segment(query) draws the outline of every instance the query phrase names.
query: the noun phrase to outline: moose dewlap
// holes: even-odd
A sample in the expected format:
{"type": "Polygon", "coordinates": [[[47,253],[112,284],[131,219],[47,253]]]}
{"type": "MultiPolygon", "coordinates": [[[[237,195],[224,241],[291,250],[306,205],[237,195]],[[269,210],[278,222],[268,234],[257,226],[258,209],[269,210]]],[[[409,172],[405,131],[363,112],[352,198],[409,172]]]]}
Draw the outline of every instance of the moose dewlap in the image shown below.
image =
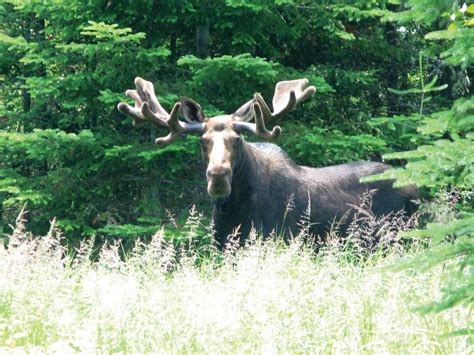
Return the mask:
{"type": "Polygon", "coordinates": [[[323,236],[333,222],[343,219],[340,228],[350,221],[351,208],[358,205],[364,194],[369,190],[375,190],[371,207],[374,214],[383,215],[404,209],[412,210],[412,200],[417,196],[414,188],[393,189],[390,181],[363,184],[359,182],[362,177],[379,173],[388,168],[385,164],[374,162],[358,162],[319,168],[299,166],[277,145],[269,143],[247,143],[241,133],[253,134],[265,140],[275,139],[281,134],[281,128],[277,125],[271,130],[266,129],[266,124],[276,120],[293,109],[297,104],[313,96],[317,89],[309,85],[307,79],[277,82],[273,102],[273,113],[259,93],[232,114],[206,118],[199,104],[184,96],[175,104],[170,114],[164,110],[156,97],[152,83],[138,77],[135,81],[137,90],[127,90],[126,94],[135,101],[134,108],[125,103],[118,103],[118,109],[133,118],[135,124],[145,121],[169,130],[169,135],[156,139],[157,144],[169,144],[182,134],[200,134],[202,155],[206,163],[207,190],[213,201],[213,218],[218,242],[224,247],[232,233],[238,230],[243,242],[253,227],[267,235],[274,231],[290,234],[297,232],[299,222],[304,214],[309,215],[312,234],[323,236]],[[185,121],[179,119],[180,112],[185,121]]]}

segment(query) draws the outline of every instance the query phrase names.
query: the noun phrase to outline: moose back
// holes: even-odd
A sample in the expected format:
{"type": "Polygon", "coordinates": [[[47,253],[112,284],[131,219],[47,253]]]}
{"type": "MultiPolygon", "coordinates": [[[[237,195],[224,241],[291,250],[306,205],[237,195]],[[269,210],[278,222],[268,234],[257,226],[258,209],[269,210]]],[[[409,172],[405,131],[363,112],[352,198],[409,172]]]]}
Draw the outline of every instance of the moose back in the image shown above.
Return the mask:
{"type": "Polygon", "coordinates": [[[362,177],[379,173],[388,168],[385,164],[374,162],[357,162],[320,168],[299,166],[277,145],[269,143],[250,143],[245,141],[243,133],[252,134],[265,140],[276,139],[282,132],[278,125],[269,130],[266,124],[277,120],[290,111],[299,103],[313,96],[316,91],[313,86],[308,86],[308,80],[304,79],[280,82],[276,85],[272,112],[259,93],[232,114],[207,118],[202,111],[200,105],[185,97],[175,104],[170,113],[164,110],[156,97],[152,83],[138,77],[135,81],[136,90],[127,90],[126,94],[135,101],[134,107],[124,103],[118,103],[118,110],[132,117],[135,124],[145,121],[169,130],[169,135],[155,139],[157,144],[169,144],[183,134],[195,134],[200,136],[202,156],[206,163],[207,190],[213,201],[213,217],[217,240],[223,248],[231,235],[237,231],[243,243],[253,227],[267,235],[274,231],[288,234],[297,232],[299,222],[304,215],[309,215],[312,234],[323,236],[334,222],[340,221],[340,228],[344,228],[350,220],[352,206],[357,206],[367,191],[373,192],[371,209],[375,215],[384,215],[404,209],[412,210],[412,201],[416,196],[416,190],[412,188],[393,189],[390,180],[366,184],[359,182],[362,177]],[[184,120],[179,119],[180,113],[184,120]]]}

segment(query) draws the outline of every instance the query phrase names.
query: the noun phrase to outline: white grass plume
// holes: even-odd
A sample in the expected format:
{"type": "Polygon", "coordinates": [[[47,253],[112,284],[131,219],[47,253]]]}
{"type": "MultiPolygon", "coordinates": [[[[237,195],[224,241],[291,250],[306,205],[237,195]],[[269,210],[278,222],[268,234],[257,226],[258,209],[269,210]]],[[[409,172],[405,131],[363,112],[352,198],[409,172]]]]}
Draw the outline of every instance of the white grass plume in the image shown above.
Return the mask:
{"type": "Polygon", "coordinates": [[[280,240],[263,241],[254,234],[247,246],[223,254],[216,252],[197,265],[187,249],[185,258],[180,259],[172,244],[164,240],[164,233],[160,230],[148,245],[138,245],[125,261],[119,258],[116,245],[107,245],[100,253],[100,262],[89,262],[91,243],[84,243],[78,252],[79,261],[73,261],[64,253],[60,254],[47,238],[23,238],[18,246],[0,250],[0,352],[15,350],[27,352],[68,353],[78,352],[91,353],[123,352],[128,353],[241,353],[245,352],[274,353],[469,353],[469,345],[463,337],[444,338],[439,335],[461,327],[469,321],[470,310],[460,307],[438,314],[423,316],[410,312],[411,307],[428,302],[438,297],[443,271],[439,268],[424,274],[412,270],[396,273],[382,272],[380,268],[397,261],[397,254],[376,254],[355,264],[347,250],[328,247],[316,254],[302,241],[304,236],[298,236],[287,245],[280,240]]]}

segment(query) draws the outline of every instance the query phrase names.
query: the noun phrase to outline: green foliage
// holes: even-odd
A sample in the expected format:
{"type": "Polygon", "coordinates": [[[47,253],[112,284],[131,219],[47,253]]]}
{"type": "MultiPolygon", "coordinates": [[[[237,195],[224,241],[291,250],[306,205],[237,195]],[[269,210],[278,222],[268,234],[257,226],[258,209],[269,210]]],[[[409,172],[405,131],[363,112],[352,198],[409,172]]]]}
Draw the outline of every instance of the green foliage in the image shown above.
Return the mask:
{"type": "Polygon", "coordinates": [[[327,84],[323,77],[316,75],[310,69],[303,73],[285,68],[278,64],[258,57],[253,57],[248,53],[235,56],[225,56],[213,58],[200,59],[192,55],[182,57],[178,60],[177,65],[188,68],[191,78],[187,84],[191,94],[201,102],[208,103],[228,113],[234,112],[242,105],[253,97],[253,93],[260,92],[270,101],[274,91],[275,83],[280,80],[289,80],[295,78],[299,78],[303,75],[309,79],[311,85],[315,86],[320,93],[333,92],[332,88],[327,84]]]}
{"type": "Polygon", "coordinates": [[[440,91],[446,89],[449,85],[445,84],[439,86],[435,86],[439,76],[434,76],[432,80],[428,83],[424,84],[424,78],[422,62],[422,57],[420,53],[420,60],[419,58],[420,68],[420,88],[412,88],[404,90],[398,90],[390,88],[387,90],[398,95],[419,94],[421,95],[420,104],[420,116],[423,112],[423,107],[425,103],[429,102],[432,98],[431,96],[426,96],[427,94],[440,91]]]}
{"type": "Polygon", "coordinates": [[[309,129],[299,126],[289,127],[285,131],[287,138],[283,140],[282,145],[288,153],[298,161],[313,166],[323,166],[329,164],[334,164],[357,160],[361,160],[369,158],[375,159],[388,150],[384,139],[367,134],[353,135],[346,135],[342,132],[338,130],[331,130],[315,127],[309,129]]]}
{"type": "Polygon", "coordinates": [[[403,169],[388,170],[381,174],[373,177],[364,178],[364,181],[373,181],[383,179],[391,179],[396,178],[395,186],[399,187],[414,184],[432,189],[433,193],[440,191],[448,187],[454,187],[464,189],[470,189],[474,184],[474,135],[470,134],[467,138],[453,137],[453,141],[444,139],[437,140],[434,144],[419,146],[416,150],[397,153],[393,153],[384,155],[384,159],[404,159],[409,161],[403,169]]]}
{"type": "Polygon", "coordinates": [[[440,20],[440,18],[444,20],[442,26],[446,25],[447,18],[458,2],[457,1],[433,0],[408,0],[403,2],[405,9],[409,9],[409,11],[393,12],[386,15],[388,19],[397,21],[401,23],[406,23],[410,21],[414,21],[420,24],[430,25],[440,20]]]}
{"type": "Polygon", "coordinates": [[[424,123],[419,129],[422,134],[427,135],[439,136],[447,132],[451,132],[455,134],[461,134],[472,131],[474,128],[474,96],[464,97],[460,98],[454,102],[450,110],[441,111],[434,113],[425,119],[423,122],[424,123]]]}
{"type": "Polygon", "coordinates": [[[262,58],[255,58],[248,54],[244,54],[233,57],[231,56],[225,56],[214,58],[200,59],[191,55],[183,57],[178,60],[178,65],[188,67],[192,74],[192,80],[188,83],[193,94],[198,98],[202,98],[229,113],[236,111],[242,104],[252,98],[252,93],[259,90],[259,88],[263,88],[267,91],[273,87],[278,73],[275,63],[269,62],[262,58]]]}
{"type": "MultiPolygon", "coordinates": [[[[157,229],[166,215],[164,208],[160,208],[160,198],[165,200],[170,197],[164,192],[158,194],[156,185],[163,180],[172,182],[175,175],[183,175],[183,165],[175,162],[186,159],[189,151],[193,151],[194,141],[173,145],[158,151],[153,145],[133,144],[119,146],[109,145],[89,131],[84,130],[78,135],[56,130],[36,130],[31,133],[14,133],[0,132],[0,155],[3,159],[0,163],[0,192],[8,194],[2,198],[4,217],[14,218],[17,211],[15,207],[27,202],[31,211],[35,214],[35,221],[32,225],[33,229],[39,231],[44,230],[51,215],[57,217],[59,226],[71,237],[75,239],[86,234],[103,234],[113,236],[148,236],[150,232],[157,229]],[[155,169],[159,163],[167,165],[167,169],[155,169]],[[135,227],[131,222],[139,223],[135,227]],[[156,199],[150,199],[150,195],[156,199]]],[[[187,182],[186,178],[180,182],[187,182]]]]}
{"type": "MultiPolygon", "coordinates": [[[[429,250],[415,257],[408,263],[400,265],[399,268],[404,269],[411,267],[421,268],[427,270],[442,264],[448,277],[444,281],[441,299],[416,308],[418,311],[424,314],[445,311],[453,307],[461,306],[467,309],[471,308],[474,301],[474,291],[473,287],[474,271],[473,263],[474,247],[473,239],[474,231],[474,213],[471,212],[461,215],[458,219],[452,220],[448,223],[431,223],[427,225],[425,229],[404,233],[405,237],[414,238],[427,237],[432,239],[432,245],[429,250]],[[446,236],[450,236],[450,240],[446,242],[446,236]]],[[[467,324],[465,328],[458,329],[447,334],[450,335],[463,335],[468,336],[472,339],[474,332],[472,322],[467,324]]]]}
{"type": "MultiPolygon", "coordinates": [[[[402,159],[408,161],[404,169],[391,169],[377,176],[364,179],[366,181],[389,178],[396,179],[396,186],[416,185],[427,189],[434,195],[440,194],[446,191],[455,191],[460,196],[454,207],[454,217],[441,223],[430,223],[423,229],[405,233],[405,237],[418,238],[432,238],[432,247],[426,252],[403,265],[404,267],[429,268],[449,261],[441,299],[419,308],[423,312],[439,312],[459,305],[472,308],[473,301],[474,241],[474,204],[472,198],[472,188],[474,184],[474,108],[472,95],[459,98],[450,104],[450,108],[431,113],[424,116],[423,105],[426,101],[425,95],[428,91],[435,92],[445,89],[447,85],[434,87],[438,77],[434,76],[428,85],[423,84],[423,63],[420,56],[420,69],[421,89],[393,90],[395,94],[421,94],[420,113],[412,117],[420,124],[418,128],[419,141],[424,142],[417,149],[398,153],[385,154],[384,159],[402,159]]],[[[439,53],[445,64],[463,70],[472,70],[474,41],[472,22],[473,7],[465,5],[461,8],[457,1],[413,0],[405,2],[408,10],[400,13],[392,14],[391,18],[403,22],[414,20],[432,30],[424,37],[429,40],[448,40],[441,51],[436,46],[428,51],[432,53],[439,53]],[[435,21],[442,29],[432,27],[435,21]]],[[[470,323],[466,328],[453,332],[452,335],[469,335],[472,339],[474,332],[470,323]]]]}
{"type": "Polygon", "coordinates": [[[446,63],[453,65],[458,65],[463,69],[469,68],[474,62],[474,51],[472,48],[472,38],[474,35],[474,29],[470,28],[462,28],[462,30],[450,30],[431,32],[426,35],[426,38],[430,40],[452,40],[454,44],[445,51],[441,53],[441,57],[446,59],[446,63]]]}

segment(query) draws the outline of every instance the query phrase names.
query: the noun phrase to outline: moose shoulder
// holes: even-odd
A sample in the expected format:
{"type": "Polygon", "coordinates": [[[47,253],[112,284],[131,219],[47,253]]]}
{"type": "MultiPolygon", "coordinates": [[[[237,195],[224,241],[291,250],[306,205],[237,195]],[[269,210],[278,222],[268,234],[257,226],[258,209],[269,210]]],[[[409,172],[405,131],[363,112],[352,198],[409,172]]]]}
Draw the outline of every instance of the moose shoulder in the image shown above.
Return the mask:
{"type": "Polygon", "coordinates": [[[136,77],[135,83],[138,90],[127,90],[126,94],[136,102],[134,108],[122,102],[117,109],[133,118],[135,123],[146,121],[171,131],[166,137],[156,139],[157,144],[169,144],[182,134],[196,134],[201,136],[202,156],[206,163],[207,190],[214,202],[213,215],[217,238],[221,246],[225,246],[230,234],[238,230],[243,242],[253,227],[267,235],[274,231],[294,234],[303,215],[309,215],[312,233],[322,235],[327,232],[332,223],[343,220],[340,227],[344,228],[344,220],[350,220],[351,208],[358,205],[364,194],[369,190],[373,191],[372,210],[374,214],[383,215],[411,207],[411,200],[417,196],[414,188],[394,189],[389,181],[364,184],[359,181],[362,177],[382,172],[389,167],[381,163],[371,162],[358,162],[320,168],[299,166],[277,145],[269,143],[247,143],[241,133],[250,133],[266,140],[275,139],[281,134],[281,127],[275,126],[270,132],[265,124],[276,120],[291,110],[299,103],[311,97],[317,91],[305,79],[279,82],[276,86],[272,112],[258,93],[233,114],[206,118],[198,104],[187,98],[183,98],[175,104],[170,114],[165,111],[157,100],[152,83],[136,77]],[[179,120],[179,112],[185,120],[179,120]]]}

